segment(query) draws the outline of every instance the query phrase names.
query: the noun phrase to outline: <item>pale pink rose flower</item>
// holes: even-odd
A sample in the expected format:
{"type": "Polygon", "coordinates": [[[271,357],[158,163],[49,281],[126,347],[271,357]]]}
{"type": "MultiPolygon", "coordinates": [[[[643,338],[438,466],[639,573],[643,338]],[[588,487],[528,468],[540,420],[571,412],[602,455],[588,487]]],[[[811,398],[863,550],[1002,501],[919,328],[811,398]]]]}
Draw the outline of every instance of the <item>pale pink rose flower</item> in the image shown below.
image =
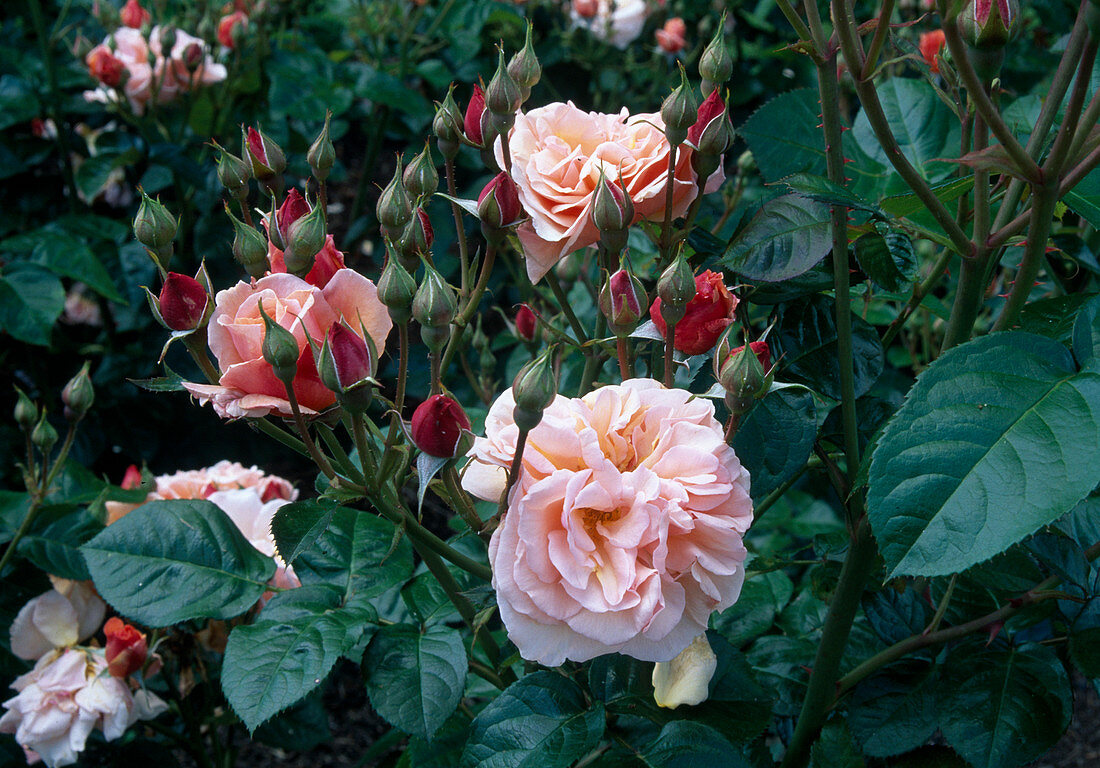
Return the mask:
{"type": "Polygon", "coordinates": [[[271,583],[276,586],[286,589],[300,586],[300,582],[290,565],[286,564],[277,553],[275,540],[271,530],[272,519],[278,509],[290,501],[280,497],[264,503],[254,489],[246,489],[236,490],[223,490],[212,494],[207,498],[226,513],[252,546],[263,554],[274,559],[276,566],[276,573],[271,583]]]}
{"type": "Polygon", "coordinates": [[[584,28],[592,34],[618,48],[624,49],[640,35],[644,27],[648,11],[645,0],[598,0],[595,15],[582,15],[575,3],[570,6],[570,17],[573,27],[584,28]]]}
{"type": "Polygon", "coordinates": [[[658,662],[654,667],[652,674],[655,703],[660,707],[674,709],[682,705],[697,705],[705,701],[709,693],[709,684],[717,668],[717,658],[709,644],[705,634],[700,634],[678,655],[669,662],[658,662]]]}
{"type": "MultiPolygon", "coordinates": [[[[507,512],[491,539],[489,554],[499,609],[509,635],[524,658],[555,667],[567,659],[582,661],[613,651],[649,661],[670,661],[705,630],[711,612],[729,607],[739,595],[744,576],[742,538],[752,519],[748,474],[725,440],[710,401],[647,379],[636,379],[595,391],[580,399],[557,398],[529,435],[520,477],[511,492],[507,512]]],[[[508,390],[492,405],[486,421],[486,437],[476,439],[462,485],[474,495],[491,500],[500,496],[499,472],[476,467],[508,467],[514,451],[516,428],[511,415],[514,402],[508,390]]]]}
{"type": "MultiPolygon", "coordinates": [[[[659,113],[644,113],[631,116],[625,108],[618,114],[587,113],[570,103],[555,103],[518,115],[509,137],[512,173],[523,208],[531,218],[517,229],[532,282],[540,280],[563,256],[599,241],[599,232],[590,218],[594,196],[601,174],[617,182],[620,174],[635,207],[635,222],[644,219],[664,219],[668,167],[671,148],[663,133],[664,123],[659,113]]],[[[691,149],[683,144],[678,151],[673,183],[673,217],[684,214],[697,193],[696,176],[691,167],[691,149]]],[[[724,178],[720,169],[706,181],[705,192],[711,192],[719,186],[724,178]]],[[[495,148],[498,161],[503,168],[503,143],[498,139],[495,148]]]]}
{"type": "Polygon", "coordinates": [[[66,580],[58,580],[61,589],[56,588],[32,599],[17,614],[10,628],[11,651],[16,655],[26,660],[37,659],[56,648],[71,646],[94,634],[102,623],[106,612],[106,605],[90,585],[66,580]]]}
{"type": "Polygon", "coordinates": [[[290,274],[272,273],[252,283],[239,282],[235,287],[218,293],[208,332],[209,345],[218,361],[222,376],[217,386],[185,382],[183,386],[202,403],[211,402],[219,416],[228,419],[269,414],[273,410],[288,416],[292,413],[284,385],[261,355],[265,328],[258,308],[261,301],[268,316],[291,332],[298,342],[300,358],[293,384],[295,395],[304,413],[313,415],[335,403],[335,394],[322,383],[316,367],[311,342],[320,347],[331,325],[342,320],[357,334],[364,327],[378,353],[382,352],[392,324],[385,306],[379,301],[374,283],[353,270],[344,268],[336,271],[322,289],[290,274]]]}
{"type": "Polygon", "coordinates": [[[158,26],[151,31],[149,39],[149,49],[156,58],[155,77],[161,82],[157,100],[162,102],[172,100],[178,92],[190,90],[194,87],[213,84],[224,80],[227,75],[226,67],[214,61],[207,51],[208,47],[204,41],[179,29],[174,30],[176,34],[175,43],[166,56],[163,50],[162,37],[164,29],[158,26]],[[189,49],[194,50],[191,46],[197,46],[202,52],[202,58],[193,72],[188,69],[186,62],[189,49]]]}

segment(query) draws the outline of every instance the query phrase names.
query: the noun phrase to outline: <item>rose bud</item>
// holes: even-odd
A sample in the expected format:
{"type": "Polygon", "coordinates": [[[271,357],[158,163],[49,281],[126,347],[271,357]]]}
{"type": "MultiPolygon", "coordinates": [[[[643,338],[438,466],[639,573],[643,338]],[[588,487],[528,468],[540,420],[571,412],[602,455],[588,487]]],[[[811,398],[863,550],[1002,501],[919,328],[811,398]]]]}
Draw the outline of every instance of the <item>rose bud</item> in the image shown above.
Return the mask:
{"type": "Polygon", "coordinates": [[[479,85],[475,84],[472,96],[465,112],[463,124],[466,137],[471,143],[477,146],[483,146],[482,116],[486,109],[484,93],[479,85]]]}
{"type": "Polygon", "coordinates": [[[335,162],[335,150],[329,134],[329,127],[331,115],[331,111],[326,111],[324,124],[321,132],[311,146],[307,154],[307,159],[314,177],[320,182],[325,182],[335,162]]]}
{"type": "Polygon", "coordinates": [[[482,231],[491,244],[497,244],[505,237],[504,229],[518,221],[523,212],[515,183],[506,173],[502,172],[494,177],[479,194],[477,210],[482,227],[482,231]]]}
{"type": "Polygon", "coordinates": [[[141,470],[136,465],[132,464],[128,466],[120,483],[120,487],[125,490],[129,490],[139,488],[143,482],[143,478],[141,470]]]}
{"type": "Polygon", "coordinates": [[[959,31],[970,46],[979,50],[1001,49],[1017,36],[1020,26],[1019,21],[1020,9],[1018,0],[972,0],[958,17],[959,31]]]}
{"type": "Polygon", "coordinates": [[[538,322],[536,315],[530,307],[526,304],[521,304],[515,318],[515,330],[517,337],[524,341],[529,343],[535,341],[536,337],[538,322]]]}
{"type": "Polygon", "coordinates": [[[687,136],[687,130],[697,121],[697,102],[687,79],[685,69],[680,64],[681,83],[664,101],[661,106],[660,113],[665,124],[665,133],[671,145],[680,145],[687,136]]]}
{"type": "Polygon", "coordinates": [[[681,251],[658,279],[657,286],[658,298],[651,307],[650,312],[654,321],[658,326],[662,334],[665,334],[665,323],[677,323],[684,315],[688,303],[694,299],[697,292],[695,278],[691,269],[681,251]]]}
{"type": "MultiPolygon", "coordinates": [[[[268,245],[262,234],[253,227],[243,223],[234,216],[227,206],[226,211],[232,222],[235,232],[232,247],[232,252],[235,258],[252,278],[264,277],[270,266],[268,259],[268,245]]],[[[277,232],[277,226],[271,229],[277,232]]]]}
{"type": "Polygon", "coordinates": [[[188,72],[195,73],[203,63],[205,58],[205,53],[203,45],[197,41],[186,46],[183,53],[183,62],[188,72]]]}
{"type": "Polygon", "coordinates": [[[288,193],[282,204],[277,210],[275,218],[278,235],[276,246],[284,249],[289,237],[289,229],[292,224],[309,213],[311,209],[308,203],[302,195],[296,188],[292,188],[288,193]]]}
{"type": "Polygon", "coordinates": [[[417,288],[416,282],[412,276],[403,266],[395,254],[391,252],[377,284],[378,298],[386,306],[389,316],[395,325],[404,325],[412,318],[412,301],[417,288]]]}
{"type": "Polygon", "coordinates": [[[665,53],[674,55],[682,50],[686,45],[686,25],[682,18],[675,17],[668,20],[661,29],[656,31],[656,38],[659,46],[665,53]]]}
{"type": "Polygon", "coordinates": [[[456,454],[463,432],[469,430],[471,426],[469,419],[459,403],[447,395],[437,394],[430,397],[419,405],[412,416],[410,430],[412,439],[417,448],[426,454],[440,458],[453,458],[456,454]]]}
{"type": "Polygon", "coordinates": [[[33,428],[39,417],[38,408],[28,395],[16,386],[15,388],[17,395],[17,403],[13,413],[13,417],[16,422],[25,433],[29,433],[33,428]]]}
{"type": "Polygon", "coordinates": [[[421,255],[428,253],[434,239],[434,232],[426,212],[421,208],[417,208],[414,215],[406,226],[404,231],[396,246],[403,265],[409,270],[415,270],[421,255]]]}
{"type": "Polygon", "coordinates": [[[706,700],[709,690],[709,683],[717,668],[717,659],[704,634],[700,634],[684,650],[669,662],[659,662],[655,664],[652,675],[655,703],[660,707],[673,709],[681,705],[697,705],[706,700]]]}
{"type": "Polygon", "coordinates": [[[79,421],[91,407],[94,401],[94,389],[88,373],[90,364],[86,361],[76,376],[69,380],[63,389],[61,396],[64,407],[64,417],[70,421],[79,421]]]}
{"type": "Polygon", "coordinates": [[[138,0],[127,0],[119,15],[120,22],[125,26],[139,30],[142,26],[151,21],[151,13],[142,7],[138,0]]]}
{"type": "MultiPolygon", "coordinates": [[[[754,341],[749,344],[750,349],[756,356],[765,374],[770,373],[772,365],[770,348],[765,341],[754,341]]],[[[744,351],[744,345],[731,350],[726,357],[727,360],[732,357],[744,351]]]]}
{"type": "Polygon", "coordinates": [[[179,273],[169,272],[159,295],[159,311],[165,326],[174,331],[188,331],[198,327],[205,318],[209,297],[203,285],[196,279],[179,273]]]}
{"type": "Polygon", "coordinates": [[[687,141],[698,148],[700,139],[705,130],[716,120],[720,119],[725,113],[725,105],[719,93],[716,89],[701,103],[697,111],[696,120],[688,131],[687,141]]]}
{"type": "Polygon", "coordinates": [[[384,235],[392,239],[398,238],[403,232],[404,228],[411,218],[413,209],[403,182],[403,170],[400,156],[398,156],[394,175],[388,185],[383,189],[376,206],[376,215],[384,235]]]}
{"type": "Polygon", "coordinates": [[[598,0],[573,0],[573,10],[580,18],[592,18],[596,16],[599,10],[599,4],[598,0]]]}
{"type": "Polygon", "coordinates": [[[632,199],[623,190],[623,183],[621,178],[618,186],[611,182],[601,173],[593,199],[592,208],[592,222],[600,232],[600,241],[606,250],[616,256],[627,246],[627,230],[635,218],[635,210],[632,199]]]}
{"type": "Polygon", "coordinates": [[[232,154],[215,142],[214,147],[219,153],[217,172],[219,181],[226,190],[236,199],[242,201],[248,197],[248,187],[251,176],[251,168],[244,160],[232,154]]]}
{"type": "Polygon", "coordinates": [[[439,352],[450,337],[449,326],[459,311],[454,291],[434,268],[427,264],[425,278],[419,287],[413,299],[412,308],[413,316],[421,326],[421,338],[431,351],[439,352]]]}
{"type": "Polygon", "coordinates": [[[311,211],[290,223],[287,227],[284,260],[287,271],[300,276],[305,275],[312,269],[316,255],[321,251],[325,244],[327,235],[327,227],[324,213],[320,206],[315,206],[311,211]]]}
{"type": "Polygon", "coordinates": [[[249,127],[243,136],[243,149],[242,156],[250,163],[253,176],[261,182],[269,182],[282,173],[286,168],[285,155],[279,146],[269,137],[261,131],[253,127],[249,127]]]}
{"type": "Polygon", "coordinates": [[[728,149],[733,141],[733,128],[718,90],[712,92],[699,108],[697,121],[688,132],[688,142],[695,146],[696,150],[691,159],[693,169],[700,178],[706,179],[717,169],[721,161],[721,157],[728,149]]]}
{"type": "Polygon", "coordinates": [[[296,340],[293,334],[269,317],[265,311],[261,299],[259,303],[259,311],[265,327],[261,350],[263,358],[272,368],[275,375],[289,390],[297,372],[297,367],[300,351],[296,340]]]}
{"type": "Polygon", "coordinates": [[[53,447],[58,442],[58,433],[50,423],[47,418],[47,414],[43,411],[38,421],[31,434],[31,440],[33,445],[41,452],[44,457],[48,457],[53,447]]]}
{"type": "Polygon", "coordinates": [[[515,404],[513,411],[513,420],[520,430],[529,431],[539,424],[545,410],[554,400],[557,395],[550,349],[526,365],[517,373],[512,385],[513,397],[515,404]]]}
{"type": "MultiPolygon", "coordinates": [[[[726,327],[732,323],[738,301],[723,283],[721,274],[708,270],[695,277],[695,297],[685,306],[683,317],[677,322],[674,343],[676,349],[688,355],[702,354],[713,347],[726,327]]],[[[666,331],[666,320],[660,297],[650,308],[650,317],[663,335],[666,331]]]]}
{"type": "Polygon", "coordinates": [[[452,160],[458,153],[463,132],[463,116],[453,97],[454,84],[452,84],[443,102],[438,104],[432,126],[433,132],[437,139],[437,145],[445,159],[452,160]]]}
{"type": "Polygon", "coordinates": [[[110,675],[117,678],[125,678],[143,668],[148,654],[146,636],[131,625],[125,623],[117,617],[111,617],[104,626],[104,633],[106,637],[105,657],[110,675]]]}
{"type": "Polygon", "coordinates": [[[434,165],[428,143],[426,142],[424,150],[413,158],[404,172],[403,181],[405,188],[409,194],[418,199],[431,197],[436,192],[439,182],[439,176],[434,165]]]}
{"type": "Polygon", "coordinates": [[[142,200],[133,223],[135,238],[147,248],[154,257],[159,267],[166,270],[172,255],[172,243],[177,231],[178,224],[165,207],[142,192],[142,200]]]}
{"type": "Polygon", "coordinates": [[[715,34],[700,58],[699,65],[699,72],[702,79],[702,90],[705,96],[715,89],[716,85],[727,82],[733,73],[733,62],[727,50],[724,39],[725,19],[725,13],[723,13],[715,34]]]}
{"type": "Polygon", "coordinates": [[[647,295],[643,285],[631,272],[624,268],[611,275],[599,293],[599,308],[607,320],[609,330],[617,337],[627,337],[637,326],[640,319],[645,315],[647,304],[647,295]]]}
{"type": "Polygon", "coordinates": [[[497,118],[496,127],[502,133],[510,129],[515,117],[515,112],[521,107],[523,96],[519,85],[510,75],[504,59],[503,49],[498,49],[498,66],[494,75],[485,89],[484,94],[486,108],[497,118]]]}
{"type": "Polygon", "coordinates": [[[88,54],[85,60],[91,76],[111,89],[121,86],[126,69],[124,63],[114,55],[106,45],[99,45],[92,49],[88,54]]]}
{"type": "Polygon", "coordinates": [[[939,61],[940,55],[946,44],[945,35],[942,29],[920,34],[918,45],[921,55],[933,74],[940,74],[939,61]]]}
{"type": "Polygon", "coordinates": [[[768,373],[757,351],[750,347],[741,347],[737,353],[730,356],[722,366],[719,378],[719,382],[726,391],[725,402],[732,414],[744,414],[752,407],[753,401],[765,395],[770,384],[768,373]]]}
{"type": "Polygon", "coordinates": [[[248,16],[239,10],[222,17],[218,23],[217,32],[217,38],[220,44],[231,50],[235,49],[238,43],[243,37],[249,23],[248,16]]]}
{"type": "Polygon", "coordinates": [[[513,56],[508,65],[508,73],[520,87],[524,102],[529,97],[531,88],[538,83],[541,77],[541,66],[534,51],[532,38],[533,32],[533,25],[528,21],[524,48],[513,56]]]}
{"type": "Polygon", "coordinates": [[[319,373],[323,383],[336,394],[341,406],[351,411],[362,412],[369,407],[372,397],[373,356],[365,340],[342,323],[334,323],[329,329],[322,347],[320,358],[319,373]]]}

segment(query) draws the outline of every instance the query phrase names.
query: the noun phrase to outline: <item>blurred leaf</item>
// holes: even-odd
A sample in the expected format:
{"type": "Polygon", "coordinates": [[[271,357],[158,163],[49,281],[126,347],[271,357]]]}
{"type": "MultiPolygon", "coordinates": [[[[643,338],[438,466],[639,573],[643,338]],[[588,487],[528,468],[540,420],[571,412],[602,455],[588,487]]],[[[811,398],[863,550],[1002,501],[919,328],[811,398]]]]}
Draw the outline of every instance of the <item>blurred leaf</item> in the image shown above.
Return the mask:
{"type": "Polygon", "coordinates": [[[666,724],[652,742],[640,748],[633,748],[633,754],[614,764],[623,768],[697,768],[704,765],[710,768],[750,768],[750,762],[715,729],[704,724],[685,720],[676,720],[666,724]]]}
{"type": "Polygon", "coordinates": [[[14,125],[25,122],[41,115],[41,107],[38,100],[35,87],[25,79],[9,74],[5,74],[0,79],[0,130],[6,129],[14,125]]]}
{"type": "Polygon", "coordinates": [[[301,701],[260,726],[252,736],[256,741],[275,748],[296,751],[309,751],[324,743],[331,741],[332,737],[329,727],[328,716],[318,692],[307,696],[301,701]]]}
{"type": "Polygon", "coordinates": [[[52,232],[44,235],[35,248],[32,257],[35,261],[56,273],[83,282],[107,299],[120,303],[125,303],[107,269],[86,244],[64,233],[52,232]]]}
{"type": "Polygon", "coordinates": [[[19,553],[45,572],[67,579],[86,580],[91,578],[80,547],[105,528],[85,508],[64,516],[41,528],[35,528],[20,541],[19,553]]]}
{"type": "Polygon", "coordinates": [[[1074,355],[1082,370],[1100,371],[1100,296],[1093,296],[1078,312],[1073,328],[1072,338],[1074,355]]]}
{"type": "Polygon", "coordinates": [[[782,179],[781,183],[786,185],[794,194],[828,205],[840,205],[853,209],[875,214],[881,213],[880,209],[844,187],[831,181],[823,176],[805,173],[797,173],[782,179]]]}
{"type": "Polygon", "coordinates": [[[931,607],[926,599],[910,585],[905,585],[904,589],[900,591],[889,586],[865,597],[863,601],[864,612],[876,634],[887,644],[894,644],[923,631],[928,625],[931,619],[931,607]]]}
{"type": "Polygon", "coordinates": [[[19,341],[40,346],[49,346],[52,326],[64,309],[65,291],[59,279],[49,270],[34,264],[19,262],[5,266],[0,278],[0,329],[19,341]]]}

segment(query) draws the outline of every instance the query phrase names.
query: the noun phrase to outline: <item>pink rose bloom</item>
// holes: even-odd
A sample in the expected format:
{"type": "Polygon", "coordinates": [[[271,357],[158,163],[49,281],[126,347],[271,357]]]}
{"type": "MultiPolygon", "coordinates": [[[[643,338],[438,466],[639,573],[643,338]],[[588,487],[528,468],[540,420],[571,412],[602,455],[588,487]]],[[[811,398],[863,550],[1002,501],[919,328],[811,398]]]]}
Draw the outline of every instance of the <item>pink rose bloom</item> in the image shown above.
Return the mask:
{"type": "MultiPolygon", "coordinates": [[[[606,386],[579,399],[556,398],[527,439],[521,474],[508,499],[508,510],[488,547],[498,605],[509,636],[525,658],[555,667],[567,659],[581,661],[615,651],[647,661],[671,661],[705,630],[711,613],[735,603],[744,579],[742,538],[753,517],[748,474],[726,442],[709,401],[646,379],[632,379],[619,386],[606,386]]],[[[512,419],[513,399],[509,389],[494,403],[486,419],[486,437],[476,439],[462,485],[475,496],[492,501],[499,499],[505,470],[514,453],[518,430],[512,419]]]]}
{"type": "Polygon", "coordinates": [[[593,35],[623,50],[641,34],[648,12],[645,0],[598,0],[594,2],[572,3],[570,13],[572,26],[585,28],[593,35]]]}
{"type": "Polygon", "coordinates": [[[240,282],[233,288],[219,292],[208,330],[208,342],[218,361],[221,374],[218,386],[185,382],[184,386],[203,403],[211,402],[219,416],[230,419],[266,415],[274,411],[286,415],[292,414],[284,386],[262,355],[264,327],[259,308],[261,300],[267,315],[292,333],[298,342],[299,358],[293,389],[303,413],[313,415],[335,403],[335,394],[321,383],[310,341],[320,347],[329,328],[342,320],[358,335],[364,327],[380,355],[392,324],[385,306],[378,300],[376,286],[352,269],[339,269],[321,289],[291,274],[274,273],[252,283],[240,282]]]}
{"type": "Polygon", "coordinates": [[[103,622],[107,606],[89,582],[79,582],[55,578],[55,588],[32,599],[19,611],[10,628],[11,651],[18,657],[29,660],[37,659],[56,648],[71,646],[93,635],[103,622]]]}
{"type": "MultiPolygon", "coordinates": [[[[635,220],[663,218],[670,148],[659,112],[630,116],[625,108],[617,115],[585,112],[570,103],[557,103],[518,114],[509,139],[513,175],[521,203],[531,219],[519,227],[518,234],[523,245],[529,278],[535,283],[564,256],[599,241],[599,232],[590,218],[595,192],[601,173],[616,181],[620,174],[635,207],[635,220]]],[[[674,177],[673,216],[684,214],[697,192],[690,148],[680,145],[674,177]]],[[[707,181],[706,192],[714,191],[723,179],[720,170],[707,181]]],[[[503,168],[502,143],[495,144],[498,161],[503,168]]]]}
{"type": "Polygon", "coordinates": [[[157,78],[160,82],[159,102],[170,101],[177,92],[191,90],[193,86],[210,85],[224,80],[227,75],[226,67],[215,62],[207,52],[207,47],[203,40],[178,29],[175,30],[176,38],[171,51],[166,55],[163,50],[161,38],[165,30],[158,26],[151,31],[149,39],[149,49],[157,60],[157,78]],[[193,67],[193,72],[187,67],[187,59],[193,50],[201,51],[197,67],[193,67]]]}
{"type": "MultiPolygon", "coordinates": [[[[286,499],[278,498],[264,502],[255,490],[247,489],[217,491],[206,498],[225,512],[253,547],[265,555],[275,560],[277,571],[271,583],[285,589],[300,586],[300,582],[291,567],[283,561],[276,551],[275,540],[271,530],[272,519],[277,509],[290,502],[286,499]]],[[[270,593],[264,595],[265,601],[270,593]]]]}
{"type": "Polygon", "coordinates": [[[12,686],[19,694],[2,705],[7,711],[0,720],[0,733],[14,734],[17,742],[27,750],[33,750],[50,767],[75,763],[92,730],[99,727],[108,741],[118,738],[137,720],[154,718],[168,708],[166,704],[148,692],[140,692],[140,705],[124,682],[109,675],[103,653],[96,650],[68,649],[59,654],[51,653],[42,657],[31,672],[16,679],[12,686]]]}

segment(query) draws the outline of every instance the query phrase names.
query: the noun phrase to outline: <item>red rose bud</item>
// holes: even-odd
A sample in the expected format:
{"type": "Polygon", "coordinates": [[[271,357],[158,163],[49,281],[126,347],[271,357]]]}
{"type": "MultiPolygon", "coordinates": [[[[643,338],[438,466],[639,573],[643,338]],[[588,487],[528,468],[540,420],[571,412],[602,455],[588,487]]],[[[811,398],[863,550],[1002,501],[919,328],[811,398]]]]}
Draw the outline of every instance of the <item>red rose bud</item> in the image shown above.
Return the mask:
{"type": "Polygon", "coordinates": [[[104,626],[106,641],[105,657],[110,675],[117,678],[125,678],[143,668],[148,655],[148,647],[145,635],[132,626],[125,623],[117,617],[111,617],[104,626]]]}
{"type": "Polygon", "coordinates": [[[538,321],[535,314],[527,304],[521,304],[515,318],[515,331],[517,336],[524,341],[529,343],[535,341],[538,321]]]}
{"type": "Polygon", "coordinates": [[[126,68],[122,61],[115,57],[106,45],[99,45],[90,51],[85,60],[91,75],[97,80],[110,88],[118,87],[122,82],[126,68]]]}
{"type": "Polygon", "coordinates": [[[135,489],[141,486],[143,480],[141,470],[135,465],[131,464],[127,469],[121,482],[120,487],[125,490],[135,489]]]}
{"type": "Polygon", "coordinates": [[[184,64],[187,70],[192,73],[196,72],[203,63],[205,58],[205,52],[202,44],[196,42],[187,45],[183,52],[183,58],[184,64]]]}
{"type": "Polygon", "coordinates": [[[138,0],[128,0],[120,12],[120,20],[123,25],[131,28],[138,29],[151,20],[151,13],[142,7],[138,0]]]}
{"type": "Polygon", "coordinates": [[[618,337],[626,337],[636,328],[639,321],[645,314],[647,303],[647,294],[641,282],[625,268],[621,268],[611,275],[599,294],[599,307],[607,320],[609,329],[618,337]]]}
{"type": "MultiPolygon", "coordinates": [[[[619,232],[625,232],[633,222],[635,215],[635,209],[632,199],[624,192],[622,187],[601,174],[594,194],[592,208],[592,219],[594,224],[602,233],[619,232]]],[[[625,246],[625,239],[621,245],[625,246]]]]}
{"type": "MultiPolygon", "coordinates": [[[[756,356],[765,373],[770,372],[772,365],[770,349],[765,341],[754,341],[749,344],[750,349],[756,356]]],[[[740,353],[744,350],[744,345],[731,350],[728,357],[732,357],[740,353]]]]}
{"type": "Polygon", "coordinates": [[[278,209],[276,217],[278,232],[284,245],[288,240],[290,225],[310,212],[311,208],[305,199],[296,188],[292,188],[287,195],[283,203],[278,209]]]}
{"type": "Polygon", "coordinates": [[[1015,37],[1019,30],[1019,0],[972,0],[969,5],[958,18],[959,29],[963,37],[971,47],[985,50],[1002,48],[1015,37]]]}
{"type": "Polygon", "coordinates": [[[269,137],[261,131],[250,126],[246,131],[243,144],[245,159],[250,161],[254,178],[261,181],[267,181],[282,173],[286,167],[285,156],[280,147],[269,137]]]}
{"type": "Polygon", "coordinates": [[[675,54],[681,51],[686,45],[686,25],[682,18],[675,17],[668,20],[661,29],[656,31],[656,38],[659,46],[665,53],[675,54]]]}
{"type": "MultiPolygon", "coordinates": [[[[676,349],[688,355],[702,354],[713,347],[722,333],[732,322],[738,301],[723,283],[721,274],[708,270],[695,277],[696,296],[687,304],[683,317],[676,323],[674,345],[676,349]]],[[[666,323],[661,311],[662,300],[658,298],[650,309],[650,317],[663,335],[666,331],[666,323]]]]}
{"type": "Polygon", "coordinates": [[[248,24],[248,16],[239,10],[221,17],[217,29],[217,38],[220,44],[231,50],[236,48],[238,41],[242,39],[248,24]]]}
{"type": "Polygon", "coordinates": [[[342,323],[334,323],[329,329],[321,353],[319,372],[325,386],[335,392],[342,406],[351,410],[362,411],[369,407],[372,394],[370,379],[373,375],[373,356],[364,339],[342,323]]]}
{"type": "Polygon", "coordinates": [[[469,419],[457,401],[446,395],[438,394],[430,397],[418,406],[411,419],[411,437],[417,448],[427,454],[440,458],[454,458],[463,432],[469,430],[471,425],[469,419]]]}
{"type": "Polygon", "coordinates": [[[934,31],[920,34],[918,44],[921,55],[933,74],[939,74],[939,57],[946,44],[944,30],[936,30],[934,31]]]}
{"type": "Polygon", "coordinates": [[[197,327],[203,321],[208,301],[207,292],[198,280],[183,274],[169,272],[159,296],[159,310],[165,325],[173,331],[188,331],[197,327]]]}
{"type": "MultiPolygon", "coordinates": [[[[698,108],[696,122],[688,129],[687,140],[693,145],[698,147],[702,135],[707,127],[714,121],[723,118],[725,113],[725,106],[717,89],[714,89],[698,108]]],[[[714,154],[720,154],[725,150],[724,149],[714,154]]]]}
{"type": "Polygon", "coordinates": [[[598,0],[573,0],[573,11],[582,18],[593,18],[598,13],[599,7],[598,0]]]}
{"type": "Polygon", "coordinates": [[[516,222],[522,214],[523,210],[519,199],[517,187],[514,182],[505,172],[501,172],[491,180],[481,192],[478,198],[478,215],[484,227],[496,230],[502,229],[516,222]]]}
{"type": "Polygon", "coordinates": [[[426,212],[421,208],[417,208],[414,215],[406,226],[396,245],[399,254],[402,258],[402,265],[411,272],[415,270],[419,262],[419,257],[423,254],[427,254],[434,240],[434,232],[426,212]]]}
{"type": "Polygon", "coordinates": [[[472,95],[464,116],[464,131],[467,139],[472,143],[480,147],[483,143],[482,116],[486,109],[484,94],[479,85],[475,84],[472,95]]]}

